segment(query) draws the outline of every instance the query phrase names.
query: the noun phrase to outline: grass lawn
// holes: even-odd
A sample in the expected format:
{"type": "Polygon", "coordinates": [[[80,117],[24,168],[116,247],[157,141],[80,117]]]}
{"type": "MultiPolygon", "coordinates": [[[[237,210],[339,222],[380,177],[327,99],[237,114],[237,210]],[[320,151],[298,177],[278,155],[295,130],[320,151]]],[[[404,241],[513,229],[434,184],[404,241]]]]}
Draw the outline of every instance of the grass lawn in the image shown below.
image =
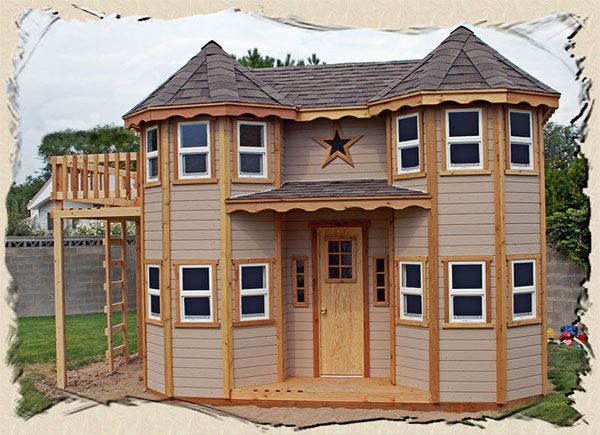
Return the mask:
{"type": "MultiPolygon", "coordinates": [[[[17,370],[22,372],[20,379],[20,391],[22,396],[17,407],[17,414],[24,417],[30,417],[52,406],[58,400],[49,398],[35,388],[35,381],[55,369],[55,325],[53,316],[19,318],[16,333],[16,339],[9,349],[7,360],[16,366],[17,370]]],[[[103,332],[106,327],[106,313],[94,313],[93,314],[71,315],[66,316],[67,365],[70,370],[104,359],[107,346],[107,339],[103,332]]],[[[130,353],[137,353],[137,321],[136,312],[129,312],[128,316],[129,326],[128,336],[130,353]]],[[[123,340],[123,333],[117,333],[114,338],[114,346],[122,345],[123,340]]],[[[113,324],[119,324],[122,320],[122,313],[116,311],[113,315],[113,324]]]]}
{"type": "Polygon", "coordinates": [[[582,416],[571,406],[572,400],[568,397],[574,390],[582,390],[579,380],[580,375],[589,371],[589,362],[584,351],[561,348],[553,344],[548,344],[548,377],[554,385],[554,392],[525,404],[505,411],[498,415],[490,418],[499,419],[509,416],[514,416],[518,418],[535,418],[543,420],[558,426],[569,426],[582,416]]]}

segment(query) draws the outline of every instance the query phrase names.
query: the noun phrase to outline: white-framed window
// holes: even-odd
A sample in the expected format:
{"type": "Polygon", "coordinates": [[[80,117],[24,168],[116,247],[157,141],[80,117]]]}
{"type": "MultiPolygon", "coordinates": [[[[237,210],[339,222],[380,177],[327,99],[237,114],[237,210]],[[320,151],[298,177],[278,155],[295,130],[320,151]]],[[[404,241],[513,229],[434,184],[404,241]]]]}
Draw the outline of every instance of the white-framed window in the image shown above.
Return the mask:
{"type": "Polygon", "coordinates": [[[510,169],[533,170],[533,155],[532,122],[531,112],[511,109],[509,112],[509,132],[510,154],[510,169]]]}
{"type": "Polygon", "coordinates": [[[211,155],[210,121],[204,121],[182,122],[178,123],[178,159],[179,175],[179,179],[210,178],[211,174],[211,155]]]}
{"type": "Polygon", "coordinates": [[[158,127],[157,126],[146,129],[146,179],[148,182],[157,181],[159,178],[158,155],[158,127]]]}
{"type": "Polygon", "coordinates": [[[406,173],[419,172],[421,167],[420,154],[420,117],[419,112],[401,116],[395,118],[397,149],[397,173],[402,174],[406,173]]]}
{"type": "Polygon", "coordinates": [[[478,108],[471,109],[449,109],[445,111],[446,139],[446,170],[454,170],[483,169],[483,151],[482,128],[482,110],[478,108]]]}
{"type": "Polygon", "coordinates": [[[214,315],[213,310],[213,266],[209,264],[205,265],[179,265],[180,286],[179,290],[180,298],[180,320],[183,322],[213,322],[214,315]]]}
{"type": "Polygon", "coordinates": [[[147,264],[147,279],[148,307],[148,318],[157,320],[161,320],[161,310],[160,277],[160,266],[156,264],[147,264]]]}
{"type": "Polygon", "coordinates": [[[238,177],[243,178],[267,178],[269,168],[267,168],[267,122],[243,121],[237,121],[237,127],[238,177]]]}
{"type": "Polygon", "coordinates": [[[534,259],[525,259],[521,260],[511,260],[512,286],[512,303],[513,311],[512,316],[513,320],[518,320],[531,319],[536,317],[536,268],[534,259]]]}
{"type": "Polygon", "coordinates": [[[450,322],[486,322],[486,261],[451,261],[448,263],[449,301],[449,318],[450,322]]]}
{"type": "Polygon", "coordinates": [[[399,261],[399,268],[400,310],[400,319],[415,320],[423,320],[423,263],[418,261],[399,261]]]}
{"type": "Polygon", "coordinates": [[[270,296],[269,294],[270,290],[269,263],[249,263],[239,265],[239,312],[241,321],[260,320],[269,319],[271,314],[269,304],[270,296]]]}

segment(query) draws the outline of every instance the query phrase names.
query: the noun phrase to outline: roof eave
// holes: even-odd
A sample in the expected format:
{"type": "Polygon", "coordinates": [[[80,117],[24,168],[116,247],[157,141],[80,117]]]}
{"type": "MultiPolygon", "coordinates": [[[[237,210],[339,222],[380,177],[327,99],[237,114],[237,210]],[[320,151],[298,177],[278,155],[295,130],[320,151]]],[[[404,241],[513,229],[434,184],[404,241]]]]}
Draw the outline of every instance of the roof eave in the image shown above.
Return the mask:
{"type": "Polygon", "coordinates": [[[505,88],[498,88],[496,89],[474,89],[417,91],[402,95],[379,100],[370,101],[367,105],[370,116],[375,116],[386,110],[396,111],[405,106],[413,107],[417,106],[436,105],[446,102],[452,102],[462,104],[468,104],[477,101],[486,101],[490,103],[509,104],[515,104],[526,103],[536,107],[542,105],[555,109],[558,108],[559,93],[553,93],[517,90],[505,88]]]}
{"type": "Polygon", "coordinates": [[[123,116],[125,123],[125,128],[130,128],[139,129],[141,123],[164,120],[174,116],[186,118],[192,118],[199,115],[222,116],[240,116],[246,114],[250,114],[260,117],[275,116],[285,119],[295,120],[297,111],[295,106],[268,105],[260,104],[252,104],[240,102],[226,102],[184,105],[175,105],[148,107],[132,113],[123,116]]]}

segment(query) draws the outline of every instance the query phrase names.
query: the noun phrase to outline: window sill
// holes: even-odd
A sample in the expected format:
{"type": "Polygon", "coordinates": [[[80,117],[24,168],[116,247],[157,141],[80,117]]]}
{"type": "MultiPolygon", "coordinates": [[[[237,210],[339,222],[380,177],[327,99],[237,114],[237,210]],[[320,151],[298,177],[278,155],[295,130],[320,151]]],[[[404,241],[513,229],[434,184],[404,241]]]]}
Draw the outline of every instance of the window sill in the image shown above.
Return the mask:
{"type": "Polygon", "coordinates": [[[163,184],[159,181],[153,181],[151,182],[144,182],[143,187],[146,188],[160,186],[163,184]]]}
{"type": "Polygon", "coordinates": [[[220,322],[175,322],[174,325],[177,328],[219,328],[221,327],[220,322]]]}
{"type": "Polygon", "coordinates": [[[426,321],[413,320],[397,318],[396,319],[395,321],[396,325],[414,326],[427,328],[428,326],[428,322],[426,321]]]}
{"type": "Polygon", "coordinates": [[[471,323],[461,322],[463,323],[455,322],[445,322],[441,325],[443,329],[467,329],[471,328],[482,329],[494,329],[494,323],[485,323],[481,322],[475,323],[476,322],[471,323]]]}
{"type": "Polygon", "coordinates": [[[219,182],[217,178],[196,178],[194,179],[175,179],[171,181],[172,186],[173,185],[177,185],[198,184],[202,184],[215,183],[219,182]]]}
{"type": "Polygon", "coordinates": [[[373,307],[389,307],[389,301],[385,302],[375,302],[373,303],[373,307]]]}
{"type": "Polygon", "coordinates": [[[492,175],[492,169],[468,169],[463,170],[455,169],[453,170],[443,170],[440,172],[440,176],[447,176],[468,175],[492,175]]]}
{"type": "Polygon", "coordinates": [[[505,172],[506,175],[517,175],[534,176],[538,176],[540,172],[532,170],[516,169],[506,169],[505,172]]]}
{"type": "Polygon", "coordinates": [[[293,305],[293,307],[298,308],[308,308],[309,306],[308,302],[304,303],[300,303],[294,302],[293,305]]]}
{"type": "Polygon", "coordinates": [[[233,177],[231,181],[231,182],[236,183],[247,183],[266,184],[273,184],[273,179],[271,178],[245,178],[233,177]]]}
{"type": "Polygon", "coordinates": [[[158,326],[163,327],[164,325],[162,320],[147,318],[145,319],[146,324],[150,324],[158,326]]]}
{"type": "Polygon", "coordinates": [[[275,324],[275,320],[273,319],[260,319],[262,320],[241,321],[234,321],[233,324],[234,327],[255,326],[262,325],[268,325],[275,324]]]}
{"type": "Polygon", "coordinates": [[[393,180],[400,180],[404,179],[421,178],[426,177],[426,173],[423,171],[419,171],[421,172],[404,173],[394,174],[393,176],[393,180]]]}
{"type": "Polygon", "coordinates": [[[540,318],[530,318],[532,319],[514,320],[509,320],[507,326],[510,327],[515,327],[529,325],[540,324],[542,323],[540,318]]]}

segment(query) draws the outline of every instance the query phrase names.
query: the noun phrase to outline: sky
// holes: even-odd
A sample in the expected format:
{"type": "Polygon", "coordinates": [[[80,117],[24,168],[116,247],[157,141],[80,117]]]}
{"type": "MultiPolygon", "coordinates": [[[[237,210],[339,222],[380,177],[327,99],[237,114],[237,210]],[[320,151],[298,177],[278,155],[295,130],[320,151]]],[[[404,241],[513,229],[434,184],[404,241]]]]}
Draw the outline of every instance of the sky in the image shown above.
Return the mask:
{"type": "Polygon", "coordinates": [[[144,98],[199,51],[209,40],[215,40],[229,53],[241,56],[256,46],[262,54],[284,59],[288,52],[296,59],[308,57],[313,53],[328,63],[420,59],[436,47],[456,27],[462,24],[474,31],[477,36],[521,68],[562,94],[558,109],[550,121],[567,124],[580,112],[581,104],[582,81],[576,81],[577,62],[565,49],[576,24],[567,14],[555,14],[530,23],[521,23],[509,26],[490,26],[459,23],[449,28],[416,27],[405,33],[367,29],[331,29],[324,27],[316,30],[294,25],[292,20],[280,21],[230,9],[213,14],[192,16],[171,20],[152,19],[140,21],[138,16],[118,18],[114,15],[82,21],[66,21],[48,11],[30,11],[22,20],[20,34],[22,56],[14,62],[18,87],[17,97],[21,146],[20,159],[12,166],[18,183],[42,168],[42,161],[37,155],[37,148],[45,134],[65,129],[88,129],[100,124],[123,125],[122,115],[144,98]]]}

